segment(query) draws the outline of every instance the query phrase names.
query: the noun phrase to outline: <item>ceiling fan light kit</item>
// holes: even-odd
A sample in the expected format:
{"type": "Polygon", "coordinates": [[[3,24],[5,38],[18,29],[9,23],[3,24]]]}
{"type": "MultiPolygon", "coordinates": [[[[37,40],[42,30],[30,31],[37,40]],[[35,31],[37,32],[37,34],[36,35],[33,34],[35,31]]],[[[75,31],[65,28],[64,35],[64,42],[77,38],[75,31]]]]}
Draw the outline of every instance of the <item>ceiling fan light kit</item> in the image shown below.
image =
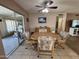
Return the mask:
{"type": "Polygon", "coordinates": [[[42,10],[42,13],[48,13],[49,12],[48,8],[46,8],[42,10]]]}

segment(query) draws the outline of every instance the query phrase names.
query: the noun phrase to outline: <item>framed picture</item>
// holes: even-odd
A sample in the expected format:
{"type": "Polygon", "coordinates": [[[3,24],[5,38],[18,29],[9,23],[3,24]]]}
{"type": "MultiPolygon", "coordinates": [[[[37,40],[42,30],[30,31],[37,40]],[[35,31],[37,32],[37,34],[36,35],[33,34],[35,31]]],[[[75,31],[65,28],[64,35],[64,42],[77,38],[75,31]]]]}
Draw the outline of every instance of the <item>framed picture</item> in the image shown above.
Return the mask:
{"type": "Polygon", "coordinates": [[[39,17],[38,19],[38,23],[46,23],[46,17],[39,17]]]}

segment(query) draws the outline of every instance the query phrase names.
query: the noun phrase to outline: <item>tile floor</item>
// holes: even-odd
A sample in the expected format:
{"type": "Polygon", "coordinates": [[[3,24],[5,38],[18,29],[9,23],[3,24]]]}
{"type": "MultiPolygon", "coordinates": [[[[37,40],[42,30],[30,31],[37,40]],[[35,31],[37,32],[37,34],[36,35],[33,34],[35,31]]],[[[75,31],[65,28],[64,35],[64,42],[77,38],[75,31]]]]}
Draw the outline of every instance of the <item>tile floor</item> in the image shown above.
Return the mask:
{"type": "MultiPolygon", "coordinates": [[[[38,58],[37,56],[38,54],[35,50],[31,49],[33,48],[27,44],[28,45],[23,45],[18,48],[13,54],[8,57],[8,59],[51,59],[50,56],[46,56],[42,55],[38,58]],[[29,49],[24,49],[27,47],[29,49]]],[[[57,47],[55,51],[54,58],[52,59],[79,59],[79,55],[77,55],[74,51],[69,48],[70,47],[65,46],[65,49],[58,48],[57,47]]]]}

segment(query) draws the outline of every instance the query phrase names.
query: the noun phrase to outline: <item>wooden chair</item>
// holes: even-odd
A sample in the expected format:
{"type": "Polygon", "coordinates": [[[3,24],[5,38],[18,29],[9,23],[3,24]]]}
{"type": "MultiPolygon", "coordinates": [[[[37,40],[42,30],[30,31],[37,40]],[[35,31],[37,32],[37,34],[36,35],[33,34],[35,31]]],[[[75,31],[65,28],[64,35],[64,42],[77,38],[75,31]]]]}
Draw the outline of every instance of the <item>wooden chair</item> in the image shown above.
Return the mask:
{"type": "MultiPolygon", "coordinates": [[[[36,48],[37,42],[37,41],[32,40],[35,38],[31,38],[29,32],[28,33],[24,33],[25,35],[25,43],[29,45],[34,49],[36,48]]],[[[27,47],[26,48],[27,50],[27,47]]]]}
{"type": "Polygon", "coordinates": [[[41,32],[39,31],[40,29],[45,30],[45,29],[48,30],[44,32],[51,32],[50,27],[46,27],[42,28],[38,27],[36,29],[35,27],[35,32],[41,32]]]}
{"type": "Polygon", "coordinates": [[[65,46],[66,41],[70,36],[68,32],[63,31],[62,30],[59,34],[61,38],[61,39],[57,41],[57,45],[64,49],[64,44],[65,46]]]}
{"type": "Polygon", "coordinates": [[[55,41],[53,40],[54,38],[47,36],[42,36],[38,37],[38,58],[40,54],[41,55],[51,55],[51,58],[53,58],[54,52],[54,45],[55,41]]]}

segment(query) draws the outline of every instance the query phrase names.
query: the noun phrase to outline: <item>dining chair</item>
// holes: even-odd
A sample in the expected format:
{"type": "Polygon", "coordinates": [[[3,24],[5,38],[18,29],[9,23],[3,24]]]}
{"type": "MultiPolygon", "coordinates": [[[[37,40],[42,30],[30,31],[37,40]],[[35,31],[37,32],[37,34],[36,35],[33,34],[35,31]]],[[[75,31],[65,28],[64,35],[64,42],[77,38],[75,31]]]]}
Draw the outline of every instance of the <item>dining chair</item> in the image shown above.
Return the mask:
{"type": "MultiPolygon", "coordinates": [[[[26,32],[24,33],[25,37],[25,41],[26,47],[28,44],[30,48],[31,46],[33,50],[34,48],[34,51],[37,44],[37,42],[33,40],[35,38],[31,38],[30,33],[28,32],[26,32]]],[[[27,47],[26,48],[27,50],[27,47]]]]}
{"type": "Polygon", "coordinates": [[[54,38],[53,38],[49,36],[42,36],[38,37],[38,58],[40,54],[41,55],[51,55],[51,58],[53,58],[54,52],[54,42],[55,44],[54,38]]]}
{"type": "Polygon", "coordinates": [[[62,31],[59,33],[60,37],[62,38],[57,41],[57,45],[64,49],[64,46],[67,40],[67,38],[68,40],[70,36],[68,32],[62,31]]]}

